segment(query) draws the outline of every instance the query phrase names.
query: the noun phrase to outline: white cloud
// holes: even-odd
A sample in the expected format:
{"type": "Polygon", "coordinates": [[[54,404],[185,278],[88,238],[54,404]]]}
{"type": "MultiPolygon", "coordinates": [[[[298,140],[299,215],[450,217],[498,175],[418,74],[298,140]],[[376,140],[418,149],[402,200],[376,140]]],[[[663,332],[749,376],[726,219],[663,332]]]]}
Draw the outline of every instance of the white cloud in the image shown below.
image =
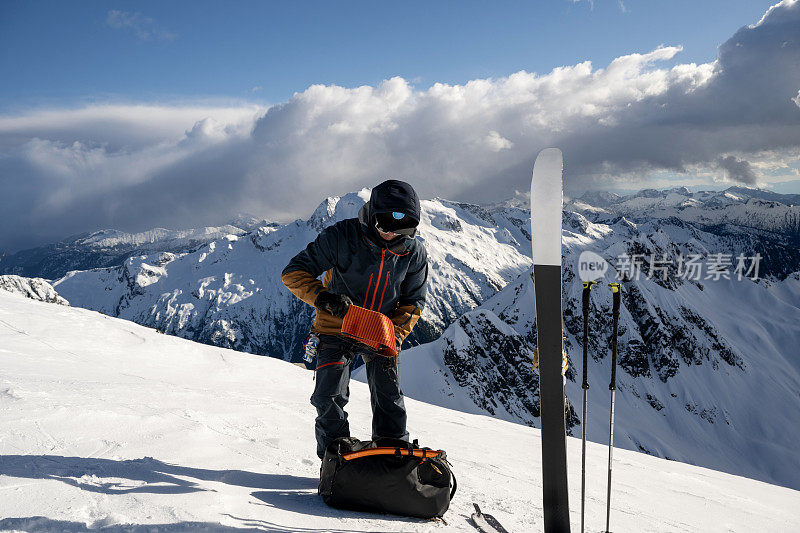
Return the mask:
{"type": "Polygon", "coordinates": [[[513,143],[507,139],[503,138],[497,131],[491,130],[485,138],[486,144],[490,150],[494,152],[498,152],[502,150],[507,150],[513,147],[513,143]]]}
{"type": "Polygon", "coordinates": [[[754,25],[750,25],[749,28],[752,29],[763,25],[771,20],[775,20],[773,15],[775,11],[779,10],[790,9],[795,8],[799,0],[781,0],[781,1],[771,6],[765,13],[759,21],[759,22],[754,25]]]}
{"type": "Polygon", "coordinates": [[[676,175],[699,170],[750,183],[774,160],[800,148],[800,47],[779,44],[795,38],[800,27],[800,3],[783,3],[754,27],[743,27],[722,47],[715,63],[663,65],[679,56],[680,46],[662,46],[648,53],[621,56],[602,69],[585,62],[539,74],[521,71],[502,78],[473,80],[463,85],[436,84],[419,90],[400,77],[376,85],[351,88],[315,85],[268,109],[255,106],[97,106],[74,110],[50,110],[0,118],[0,247],[9,247],[31,234],[68,233],[109,226],[135,230],[158,225],[175,227],[211,223],[241,211],[288,219],[304,216],[325,196],[363,188],[391,175],[412,182],[423,197],[440,196],[473,201],[494,201],[527,186],[535,153],[545,146],[560,146],[565,152],[567,186],[574,189],[626,182],[632,189],[649,174],[676,175]]]}
{"type": "Polygon", "coordinates": [[[170,141],[176,142],[197,122],[208,117],[227,124],[245,124],[251,126],[256,116],[263,114],[266,108],[256,105],[222,106],[198,105],[170,106],[166,105],[97,105],[75,109],[41,109],[18,115],[0,116],[0,151],[8,150],[21,139],[39,137],[68,144],[76,141],[105,145],[113,150],[123,146],[129,149],[170,141]]]}

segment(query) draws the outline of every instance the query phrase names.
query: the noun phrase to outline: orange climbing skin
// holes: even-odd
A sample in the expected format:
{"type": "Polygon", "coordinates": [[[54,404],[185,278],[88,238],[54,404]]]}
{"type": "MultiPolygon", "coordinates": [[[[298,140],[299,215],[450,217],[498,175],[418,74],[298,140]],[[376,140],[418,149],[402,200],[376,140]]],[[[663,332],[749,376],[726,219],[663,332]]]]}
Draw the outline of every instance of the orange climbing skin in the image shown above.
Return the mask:
{"type": "Polygon", "coordinates": [[[342,334],[366,344],[379,353],[386,356],[393,357],[397,355],[394,331],[394,325],[388,317],[380,313],[355,305],[351,305],[343,321],[341,329],[342,334]]]}

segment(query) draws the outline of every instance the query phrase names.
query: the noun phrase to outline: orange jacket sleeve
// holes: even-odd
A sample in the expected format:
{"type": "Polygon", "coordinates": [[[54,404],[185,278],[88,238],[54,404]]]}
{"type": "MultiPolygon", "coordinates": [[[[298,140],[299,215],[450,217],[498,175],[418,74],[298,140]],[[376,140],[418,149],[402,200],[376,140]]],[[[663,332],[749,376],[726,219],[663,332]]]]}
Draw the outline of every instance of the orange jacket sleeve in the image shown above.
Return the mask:
{"type": "Polygon", "coordinates": [[[295,270],[282,275],[282,282],[294,295],[309,305],[314,306],[318,294],[323,289],[323,285],[321,281],[307,272],[300,270],[295,270]]]}
{"type": "Polygon", "coordinates": [[[408,336],[419,319],[421,313],[420,308],[413,304],[408,304],[397,308],[394,314],[390,317],[395,327],[395,335],[399,337],[402,341],[408,336]]]}

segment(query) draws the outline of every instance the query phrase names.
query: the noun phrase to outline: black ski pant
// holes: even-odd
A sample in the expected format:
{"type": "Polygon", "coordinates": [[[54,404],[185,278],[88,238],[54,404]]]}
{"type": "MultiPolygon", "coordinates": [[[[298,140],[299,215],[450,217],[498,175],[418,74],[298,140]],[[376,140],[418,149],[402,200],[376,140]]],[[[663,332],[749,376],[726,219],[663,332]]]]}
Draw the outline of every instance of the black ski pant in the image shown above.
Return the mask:
{"type": "Polygon", "coordinates": [[[397,369],[393,360],[388,361],[365,346],[345,338],[322,334],[318,345],[315,388],[310,400],[317,410],[315,429],[317,445],[317,455],[322,459],[328,444],[337,438],[350,436],[348,416],[344,409],[349,399],[349,386],[351,366],[356,357],[360,355],[365,362],[367,378],[371,396],[372,418],[372,439],[387,437],[408,440],[409,435],[406,429],[407,418],[402,391],[399,385],[397,369]]]}

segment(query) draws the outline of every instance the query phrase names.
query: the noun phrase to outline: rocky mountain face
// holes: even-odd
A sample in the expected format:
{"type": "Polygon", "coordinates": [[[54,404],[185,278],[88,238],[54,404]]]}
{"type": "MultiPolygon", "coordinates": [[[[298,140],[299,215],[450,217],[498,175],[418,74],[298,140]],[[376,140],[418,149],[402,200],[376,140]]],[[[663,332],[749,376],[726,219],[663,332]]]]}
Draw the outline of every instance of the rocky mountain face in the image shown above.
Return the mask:
{"type": "Polygon", "coordinates": [[[37,301],[69,306],[69,302],[58,294],[48,281],[40,278],[29,278],[13,275],[0,275],[0,290],[18,294],[37,301]]]}

